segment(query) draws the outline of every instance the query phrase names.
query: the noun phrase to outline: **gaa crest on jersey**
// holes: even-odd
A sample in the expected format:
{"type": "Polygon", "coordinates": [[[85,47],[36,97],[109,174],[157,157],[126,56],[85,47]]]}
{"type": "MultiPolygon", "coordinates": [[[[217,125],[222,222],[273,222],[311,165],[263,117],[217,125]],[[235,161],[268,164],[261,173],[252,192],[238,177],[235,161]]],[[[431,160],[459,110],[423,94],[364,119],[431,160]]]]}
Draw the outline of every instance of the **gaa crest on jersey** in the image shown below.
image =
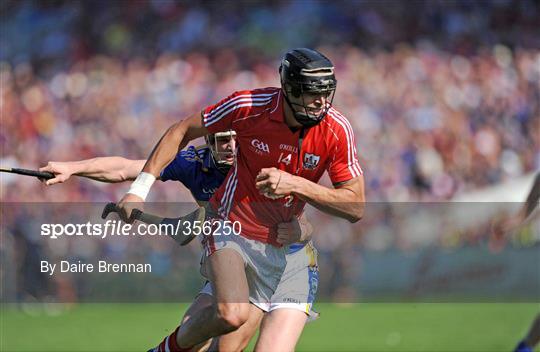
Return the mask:
{"type": "Polygon", "coordinates": [[[251,142],[251,146],[254,147],[256,152],[260,154],[265,153],[270,153],[269,145],[266,143],[257,139],[253,139],[251,142]]]}
{"type": "Polygon", "coordinates": [[[320,156],[318,155],[313,154],[309,153],[305,153],[304,155],[303,164],[303,168],[306,169],[312,170],[316,168],[317,167],[320,160],[320,156]]]}

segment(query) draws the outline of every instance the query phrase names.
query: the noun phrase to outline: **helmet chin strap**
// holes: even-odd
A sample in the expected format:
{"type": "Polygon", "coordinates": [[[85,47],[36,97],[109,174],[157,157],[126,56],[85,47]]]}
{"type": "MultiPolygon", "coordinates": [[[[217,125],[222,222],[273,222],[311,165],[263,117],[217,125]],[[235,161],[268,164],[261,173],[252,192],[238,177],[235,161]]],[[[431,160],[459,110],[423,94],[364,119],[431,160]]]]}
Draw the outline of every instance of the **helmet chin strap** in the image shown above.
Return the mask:
{"type": "Polygon", "coordinates": [[[317,119],[312,118],[308,115],[302,113],[301,112],[297,112],[293,107],[293,105],[299,106],[303,108],[305,111],[305,106],[298,104],[292,103],[289,98],[287,93],[284,88],[283,90],[284,92],[284,96],[285,100],[289,106],[297,122],[299,123],[304,127],[312,127],[318,124],[323,120],[321,119],[317,120],[317,119]]]}
{"type": "Polygon", "coordinates": [[[224,174],[227,174],[230,169],[233,166],[230,164],[222,161],[218,161],[214,160],[215,162],[215,164],[218,170],[224,174]]]}
{"type": "Polygon", "coordinates": [[[221,160],[220,157],[212,152],[212,159],[213,163],[215,166],[221,173],[226,174],[228,173],[234,162],[231,163],[224,160],[221,160]]]}

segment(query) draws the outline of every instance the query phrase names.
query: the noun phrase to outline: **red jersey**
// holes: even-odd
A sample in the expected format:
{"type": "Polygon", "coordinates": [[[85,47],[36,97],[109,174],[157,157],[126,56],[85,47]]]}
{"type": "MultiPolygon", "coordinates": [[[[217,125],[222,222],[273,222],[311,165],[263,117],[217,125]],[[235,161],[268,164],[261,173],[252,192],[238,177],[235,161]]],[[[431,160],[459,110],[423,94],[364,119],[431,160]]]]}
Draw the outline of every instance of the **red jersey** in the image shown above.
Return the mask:
{"type": "Polygon", "coordinates": [[[203,110],[204,126],[212,133],[233,129],[237,135],[238,154],[236,164],[232,167],[223,183],[210,200],[212,205],[224,219],[241,222],[242,228],[242,235],[249,238],[276,245],[277,223],[292,221],[293,216],[299,215],[305,206],[304,202],[293,196],[273,200],[261,195],[255,185],[256,176],[262,168],[274,167],[317,183],[326,169],[333,184],[346,181],[363,174],[358,161],[353,130],[346,118],[332,107],[320,124],[303,130],[303,139],[301,130],[293,131],[285,124],[283,106],[284,100],[281,88],[265,88],[236,92],[222,101],[203,110]]]}

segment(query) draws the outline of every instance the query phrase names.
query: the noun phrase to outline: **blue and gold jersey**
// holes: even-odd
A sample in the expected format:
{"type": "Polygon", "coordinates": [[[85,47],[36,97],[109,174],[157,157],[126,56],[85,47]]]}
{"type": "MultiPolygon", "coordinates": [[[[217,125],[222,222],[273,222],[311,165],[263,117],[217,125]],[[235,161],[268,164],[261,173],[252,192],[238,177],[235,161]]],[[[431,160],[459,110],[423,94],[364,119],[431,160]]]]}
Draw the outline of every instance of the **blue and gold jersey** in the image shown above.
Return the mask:
{"type": "Polygon", "coordinates": [[[160,177],[163,182],[168,180],[179,181],[187,187],[197,201],[209,201],[215,191],[221,185],[224,180],[226,175],[221,172],[217,167],[214,162],[211,151],[208,146],[196,147],[191,146],[186,149],[179,152],[175,158],[162,172],[160,177]]]}

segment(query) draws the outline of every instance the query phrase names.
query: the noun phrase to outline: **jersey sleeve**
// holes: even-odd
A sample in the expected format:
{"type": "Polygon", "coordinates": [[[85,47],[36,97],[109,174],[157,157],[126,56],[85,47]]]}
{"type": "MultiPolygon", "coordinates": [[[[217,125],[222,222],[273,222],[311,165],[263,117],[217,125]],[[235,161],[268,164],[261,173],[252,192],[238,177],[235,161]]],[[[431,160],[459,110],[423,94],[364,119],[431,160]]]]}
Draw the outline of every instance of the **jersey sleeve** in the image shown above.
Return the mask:
{"type": "Polygon", "coordinates": [[[360,166],[358,159],[356,147],[356,143],[352,128],[349,122],[342,116],[336,116],[334,119],[337,124],[335,131],[339,139],[335,141],[334,152],[331,161],[328,167],[329,176],[333,184],[335,184],[347,181],[363,174],[362,168],[360,166]]]}
{"type": "Polygon", "coordinates": [[[237,91],[231,95],[216,104],[207,107],[202,111],[203,119],[203,125],[208,129],[210,133],[214,133],[227,130],[232,129],[232,125],[235,120],[249,115],[256,107],[268,102],[271,98],[271,94],[254,94],[253,91],[237,91]]]}
{"type": "Polygon", "coordinates": [[[182,183],[187,187],[190,188],[190,183],[193,177],[192,178],[193,169],[196,165],[196,157],[197,151],[192,147],[189,148],[178,153],[173,161],[167,165],[160,175],[160,179],[163,181],[173,180],[174,181],[178,181],[182,183]]]}

